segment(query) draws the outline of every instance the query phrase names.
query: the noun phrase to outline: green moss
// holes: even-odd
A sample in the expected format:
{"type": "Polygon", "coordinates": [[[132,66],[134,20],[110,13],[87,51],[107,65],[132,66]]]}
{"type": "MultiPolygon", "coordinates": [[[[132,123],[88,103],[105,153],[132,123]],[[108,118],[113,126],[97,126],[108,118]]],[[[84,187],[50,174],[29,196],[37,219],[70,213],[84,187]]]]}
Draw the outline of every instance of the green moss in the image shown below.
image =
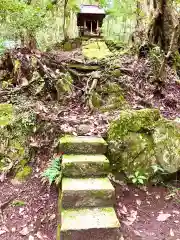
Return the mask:
{"type": "Polygon", "coordinates": [[[110,94],[113,93],[122,94],[123,91],[121,87],[116,83],[114,83],[109,81],[107,82],[102,86],[100,90],[102,93],[106,93],[110,94]]]}
{"type": "Polygon", "coordinates": [[[25,166],[23,169],[17,172],[15,178],[20,181],[24,181],[25,180],[30,176],[32,172],[32,168],[29,166],[25,166]]]}
{"type": "Polygon", "coordinates": [[[102,59],[112,55],[112,54],[109,50],[104,42],[100,41],[94,41],[84,46],[83,47],[82,52],[83,50],[83,54],[86,58],[91,59],[102,59]]]}
{"type": "Polygon", "coordinates": [[[118,69],[116,69],[112,71],[111,74],[113,77],[117,77],[117,78],[121,76],[121,71],[118,69]]]}
{"type": "Polygon", "coordinates": [[[24,201],[20,200],[14,200],[11,204],[14,208],[16,206],[20,207],[26,205],[26,203],[24,201]]]}
{"type": "Polygon", "coordinates": [[[94,92],[92,96],[92,103],[95,108],[99,108],[102,104],[102,100],[99,94],[95,92],[94,92]]]}
{"type": "Polygon", "coordinates": [[[63,49],[65,51],[71,51],[72,49],[72,44],[70,42],[66,42],[65,44],[64,42],[63,49]]]}
{"type": "Polygon", "coordinates": [[[165,171],[169,173],[173,173],[179,170],[180,166],[180,129],[178,125],[175,122],[166,120],[167,119],[162,119],[156,123],[156,127],[153,133],[153,137],[155,145],[155,150],[158,163],[162,166],[165,171]]]}
{"type": "Polygon", "coordinates": [[[12,104],[0,104],[0,126],[5,126],[9,124],[12,120],[13,114],[13,108],[12,104]]]}
{"type": "Polygon", "coordinates": [[[80,70],[89,71],[87,70],[92,71],[94,70],[95,71],[99,69],[99,66],[95,65],[94,66],[92,65],[76,64],[68,64],[68,67],[71,68],[80,70]]]}
{"type": "Polygon", "coordinates": [[[111,123],[108,133],[109,139],[116,139],[127,134],[129,131],[132,132],[147,132],[153,129],[154,129],[156,121],[160,118],[160,114],[159,110],[155,109],[143,109],[141,110],[137,110],[121,111],[120,113],[120,117],[116,120],[111,123]]]}

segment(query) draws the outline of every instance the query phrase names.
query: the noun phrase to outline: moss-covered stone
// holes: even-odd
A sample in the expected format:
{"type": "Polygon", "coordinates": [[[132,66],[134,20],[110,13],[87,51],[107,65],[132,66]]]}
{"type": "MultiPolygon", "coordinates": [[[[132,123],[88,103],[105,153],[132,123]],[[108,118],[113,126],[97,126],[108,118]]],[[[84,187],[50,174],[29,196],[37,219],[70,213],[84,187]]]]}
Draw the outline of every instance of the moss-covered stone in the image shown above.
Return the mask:
{"type": "Polygon", "coordinates": [[[1,121],[2,119],[0,126],[0,143],[1,141],[0,148],[0,171],[7,171],[10,164],[13,165],[16,163],[14,168],[15,172],[20,170],[19,166],[20,167],[24,167],[26,165],[21,163],[24,161],[28,161],[29,155],[29,148],[27,143],[29,135],[31,134],[32,130],[35,125],[35,115],[31,112],[26,111],[17,107],[15,107],[10,104],[0,104],[1,113],[0,115],[1,121]]]}
{"type": "Polygon", "coordinates": [[[120,137],[125,135],[129,132],[148,132],[154,128],[156,122],[160,117],[160,113],[158,110],[154,109],[144,109],[140,110],[133,110],[121,111],[120,113],[120,117],[111,123],[111,125],[109,129],[108,134],[109,139],[113,139],[114,140],[120,137]]]}
{"type": "Polygon", "coordinates": [[[68,72],[64,74],[61,74],[61,76],[57,81],[55,86],[57,91],[57,99],[59,100],[64,98],[65,94],[66,94],[66,95],[71,93],[72,92],[72,88],[73,80],[70,74],[68,72]]]}
{"type": "Polygon", "coordinates": [[[157,123],[153,135],[153,137],[155,145],[155,149],[157,160],[164,170],[169,173],[173,173],[179,170],[180,168],[180,129],[176,124],[176,123],[172,121],[168,121],[164,119],[163,119],[157,123]]]}
{"type": "MultiPolygon", "coordinates": [[[[62,226],[61,231],[65,232],[71,230],[83,230],[94,229],[98,228],[98,229],[115,228],[119,228],[120,226],[119,222],[116,215],[115,210],[111,207],[107,207],[109,208],[89,208],[73,209],[63,210],[62,213],[62,226]]],[[[73,239],[75,238],[70,238],[73,239]]]]}
{"type": "Polygon", "coordinates": [[[32,172],[32,168],[30,166],[26,166],[24,167],[16,173],[15,179],[17,179],[19,181],[24,181],[30,176],[32,172]]]}
{"type": "Polygon", "coordinates": [[[100,107],[102,104],[102,100],[99,94],[95,92],[94,92],[92,96],[92,103],[95,108],[100,108],[100,107]]]}
{"type": "Polygon", "coordinates": [[[112,206],[115,194],[114,188],[108,178],[84,178],[80,179],[68,178],[64,178],[62,181],[62,191],[63,197],[62,202],[63,208],[81,207],[104,206],[112,206]]]}
{"type": "Polygon", "coordinates": [[[109,50],[105,43],[106,42],[100,41],[94,41],[90,43],[83,46],[82,51],[84,56],[89,59],[97,59],[99,60],[107,57],[112,55],[112,54],[109,50]]]}
{"type": "Polygon", "coordinates": [[[164,119],[160,116],[159,111],[151,109],[145,109],[141,110],[135,110],[121,111],[120,117],[112,122],[108,131],[109,154],[112,165],[114,170],[119,172],[123,171],[127,177],[133,176],[137,173],[142,176],[146,176],[147,179],[152,178],[155,174],[154,166],[160,166],[163,171],[167,173],[172,173],[178,171],[180,168],[180,130],[176,124],[172,121],[168,121],[164,119]]]}
{"type": "Polygon", "coordinates": [[[97,91],[101,97],[101,101],[102,101],[100,110],[104,112],[104,111],[108,111],[118,109],[127,109],[128,107],[128,105],[124,97],[124,94],[122,89],[118,84],[113,82],[107,81],[106,83],[99,88],[98,87],[97,91]]]}
{"type": "Polygon", "coordinates": [[[65,51],[71,51],[72,50],[72,46],[71,42],[66,42],[65,44],[64,42],[63,49],[65,51]]]}
{"type": "Polygon", "coordinates": [[[121,75],[121,71],[118,69],[116,69],[112,71],[111,74],[113,77],[119,78],[121,75]]]}
{"type": "Polygon", "coordinates": [[[106,152],[107,148],[107,144],[103,138],[96,137],[92,137],[78,136],[79,137],[73,136],[65,136],[60,139],[59,146],[60,151],[64,152],[68,154],[103,154],[106,152]]]}
{"type": "Polygon", "coordinates": [[[83,177],[98,176],[102,176],[106,175],[109,171],[109,162],[107,158],[103,155],[97,155],[99,154],[95,155],[63,155],[62,164],[62,171],[64,176],[69,177],[83,177]]]}

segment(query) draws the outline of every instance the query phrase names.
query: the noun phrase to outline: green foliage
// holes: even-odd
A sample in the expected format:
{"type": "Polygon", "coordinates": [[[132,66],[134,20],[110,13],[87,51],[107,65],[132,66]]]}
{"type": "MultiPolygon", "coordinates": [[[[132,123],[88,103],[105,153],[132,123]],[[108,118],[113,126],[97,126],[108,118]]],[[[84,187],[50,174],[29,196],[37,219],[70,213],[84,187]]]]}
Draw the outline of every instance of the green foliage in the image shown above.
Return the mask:
{"type": "Polygon", "coordinates": [[[59,185],[59,184],[61,181],[62,174],[61,170],[60,157],[54,157],[51,162],[49,166],[42,174],[42,178],[43,182],[47,181],[47,179],[50,185],[54,182],[57,184],[55,185],[59,185]]]}
{"type": "Polygon", "coordinates": [[[152,165],[152,170],[153,168],[154,173],[160,173],[158,172],[164,173],[165,172],[163,168],[160,166],[156,164],[154,165],[152,165]]]}
{"type": "Polygon", "coordinates": [[[131,175],[130,174],[129,179],[131,179],[132,183],[137,184],[144,184],[147,179],[148,179],[146,175],[148,174],[144,173],[143,173],[139,171],[137,171],[133,174],[135,175],[131,175]]]}
{"type": "Polygon", "coordinates": [[[14,200],[11,204],[11,206],[15,207],[19,207],[27,205],[26,204],[24,201],[20,200],[14,200]]]}
{"type": "Polygon", "coordinates": [[[2,33],[4,37],[15,39],[27,38],[29,34],[35,34],[37,30],[45,24],[44,18],[47,11],[47,3],[46,5],[38,4],[26,4],[25,1],[13,0],[2,0],[0,3],[0,20],[2,24],[1,27],[2,30],[1,35],[2,33]]]}

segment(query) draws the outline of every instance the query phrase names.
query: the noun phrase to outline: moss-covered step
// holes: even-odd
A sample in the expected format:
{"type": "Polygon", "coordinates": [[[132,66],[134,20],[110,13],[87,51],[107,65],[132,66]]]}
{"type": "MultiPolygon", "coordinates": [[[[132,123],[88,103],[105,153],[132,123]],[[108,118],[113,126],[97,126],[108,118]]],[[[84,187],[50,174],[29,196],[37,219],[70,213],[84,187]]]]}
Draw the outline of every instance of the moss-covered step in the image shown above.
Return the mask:
{"type": "Polygon", "coordinates": [[[63,155],[62,162],[62,168],[63,176],[68,177],[85,177],[102,176],[107,175],[109,171],[109,165],[110,167],[109,161],[106,157],[105,155],[95,154],[97,155],[63,155]]]}
{"type": "Polygon", "coordinates": [[[60,137],[60,142],[59,146],[60,150],[61,151],[67,154],[103,154],[105,153],[107,149],[107,145],[106,141],[102,138],[93,136],[65,136],[61,138],[60,137]]]}
{"type": "Polygon", "coordinates": [[[98,240],[119,240],[120,238],[120,224],[118,220],[115,212],[113,208],[111,207],[107,207],[109,208],[90,208],[72,209],[64,210],[62,211],[61,220],[61,232],[60,237],[61,235],[61,240],[82,240],[86,239],[91,240],[97,239],[98,240]]]}
{"type": "Polygon", "coordinates": [[[114,188],[108,178],[82,178],[78,179],[68,178],[63,178],[62,183],[62,207],[64,208],[85,207],[93,207],[91,206],[99,207],[112,206],[115,200],[115,192],[114,188]]]}

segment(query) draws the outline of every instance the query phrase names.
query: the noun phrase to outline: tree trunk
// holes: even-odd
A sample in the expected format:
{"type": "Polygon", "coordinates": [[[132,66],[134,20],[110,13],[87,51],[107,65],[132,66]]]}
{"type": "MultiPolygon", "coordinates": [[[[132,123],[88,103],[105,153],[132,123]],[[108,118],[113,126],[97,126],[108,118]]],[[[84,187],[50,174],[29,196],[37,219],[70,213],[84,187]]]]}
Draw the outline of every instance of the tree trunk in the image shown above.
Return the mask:
{"type": "Polygon", "coordinates": [[[63,28],[64,40],[66,41],[68,39],[67,28],[67,21],[68,13],[67,8],[68,0],[65,0],[64,3],[64,9],[63,24],[63,28]]]}
{"type": "MultiPolygon", "coordinates": [[[[153,0],[154,13],[149,26],[148,34],[148,38],[150,43],[159,45],[162,50],[166,53],[168,52],[170,46],[172,35],[174,31],[178,24],[179,26],[179,21],[178,16],[173,5],[173,1],[171,0],[153,0]]],[[[173,46],[172,51],[174,51],[178,49],[178,44],[180,32],[177,32],[173,46]]]]}

